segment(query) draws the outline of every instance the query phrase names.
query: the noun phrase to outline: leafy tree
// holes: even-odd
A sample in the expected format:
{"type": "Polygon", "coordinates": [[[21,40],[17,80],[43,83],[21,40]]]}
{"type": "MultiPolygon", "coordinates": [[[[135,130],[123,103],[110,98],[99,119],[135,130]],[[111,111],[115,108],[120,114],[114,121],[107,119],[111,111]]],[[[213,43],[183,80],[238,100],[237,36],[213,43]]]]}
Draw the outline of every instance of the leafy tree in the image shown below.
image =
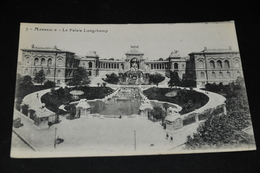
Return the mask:
{"type": "Polygon", "coordinates": [[[119,77],[114,73],[110,74],[107,74],[105,79],[102,79],[105,81],[112,84],[117,84],[119,81],[119,77]]]}
{"type": "Polygon", "coordinates": [[[183,79],[181,81],[181,86],[186,87],[196,87],[196,81],[194,75],[190,74],[186,75],[187,74],[183,74],[183,79]]]}
{"type": "Polygon", "coordinates": [[[45,75],[43,70],[39,70],[41,71],[37,72],[34,78],[34,82],[39,83],[42,85],[42,84],[45,80],[45,75]]]}
{"type": "Polygon", "coordinates": [[[159,120],[159,119],[163,119],[164,114],[163,116],[164,113],[162,108],[160,107],[153,107],[153,111],[152,109],[151,114],[152,114],[154,119],[159,120]]]}
{"type": "Polygon", "coordinates": [[[16,99],[15,106],[18,110],[20,109],[20,105],[24,96],[29,95],[27,94],[31,93],[35,91],[35,88],[33,84],[31,76],[27,75],[22,77],[22,76],[18,74],[17,76],[16,83],[16,93],[15,97],[16,99]]]}
{"type": "Polygon", "coordinates": [[[179,76],[177,72],[175,71],[172,72],[171,70],[170,75],[170,79],[168,83],[168,86],[171,88],[175,86],[176,86],[180,85],[181,81],[179,76]]]}
{"type": "Polygon", "coordinates": [[[218,86],[218,87],[221,92],[224,88],[224,86],[222,82],[220,82],[218,86]]]}
{"type": "Polygon", "coordinates": [[[238,86],[244,86],[245,84],[244,78],[243,78],[239,76],[238,78],[237,76],[236,83],[238,86]]]}
{"type": "Polygon", "coordinates": [[[159,58],[159,61],[163,61],[163,58],[159,58]]]}
{"type": "Polygon", "coordinates": [[[28,86],[32,86],[33,85],[31,76],[27,75],[25,75],[22,79],[22,84],[28,86]]]}
{"type": "Polygon", "coordinates": [[[50,94],[53,95],[51,94],[55,94],[55,90],[56,92],[55,87],[52,87],[50,90],[50,94]]]}
{"type": "Polygon", "coordinates": [[[215,114],[211,114],[207,120],[201,125],[198,127],[197,132],[193,134],[193,137],[189,136],[188,137],[187,141],[184,146],[188,149],[195,149],[212,148],[229,147],[233,145],[238,145],[244,143],[245,143],[245,141],[242,135],[240,130],[236,128],[235,124],[232,120],[230,116],[224,116],[226,115],[219,116],[215,114]]]}
{"type": "Polygon", "coordinates": [[[50,88],[55,87],[55,82],[47,80],[47,81],[44,82],[44,86],[47,88],[50,88]]]}
{"type": "Polygon", "coordinates": [[[78,68],[74,70],[73,77],[69,84],[72,85],[88,85],[91,81],[89,80],[87,71],[82,67],[78,67],[78,68]]]}
{"type": "Polygon", "coordinates": [[[23,77],[19,74],[17,74],[16,79],[16,93],[18,93],[21,88],[21,87],[23,81],[23,77]]]}
{"type": "Polygon", "coordinates": [[[249,108],[247,100],[245,88],[243,87],[238,88],[235,86],[231,89],[230,85],[234,84],[230,84],[224,87],[227,93],[226,108],[227,106],[227,115],[218,115],[220,114],[219,110],[216,110],[212,113],[205,116],[209,118],[196,130],[198,131],[192,135],[194,136],[189,136],[184,146],[188,149],[195,149],[214,148],[238,146],[249,143],[245,139],[241,131],[243,129],[251,125],[251,119],[249,111],[249,108]]]}
{"type": "Polygon", "coordinates": [[[158,84],[164,80],[165,78],[162,74],[158,73],[154,73],[156,74],[150,74],[149,77],[149,83],[151,84],[152,83],[157,85],[158,87],[158,84]]]}
{"type": "Polygon", "coordinates": [[[28,94],[35,89],[34,88],[34,87],[31,76],[27,75],[26,76],[22,77],[18,75],[17,77],[16,92],[16,97],[21,97],[21,98],[28,94]]]}

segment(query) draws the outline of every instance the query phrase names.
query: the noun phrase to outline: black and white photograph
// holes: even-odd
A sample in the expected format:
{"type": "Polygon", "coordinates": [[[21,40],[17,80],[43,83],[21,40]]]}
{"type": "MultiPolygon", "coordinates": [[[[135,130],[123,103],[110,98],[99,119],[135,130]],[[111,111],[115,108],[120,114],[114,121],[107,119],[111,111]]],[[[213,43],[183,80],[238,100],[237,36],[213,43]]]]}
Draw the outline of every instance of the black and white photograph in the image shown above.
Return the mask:
{"type": "Polygon", "coordinates": [[[255,140],[246,89],[242,65],[243,59],[240,55],[234,20],[219,22],[148,24],[58,24],[36,23],[21,23],[17,63],[16,89],[15,93],[11,148],[10,157],[17,158],[76,157],[109,156],[161,155],[176,154],[223,152],[256,150],[255,140]]]}

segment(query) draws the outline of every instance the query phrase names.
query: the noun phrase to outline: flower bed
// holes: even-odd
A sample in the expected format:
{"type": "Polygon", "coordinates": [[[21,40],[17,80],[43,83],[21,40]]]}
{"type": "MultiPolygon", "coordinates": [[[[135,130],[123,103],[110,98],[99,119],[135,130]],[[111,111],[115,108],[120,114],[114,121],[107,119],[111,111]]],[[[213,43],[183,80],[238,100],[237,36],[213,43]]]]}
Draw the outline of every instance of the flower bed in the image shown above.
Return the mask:
{"type": "Polygon", "coordinates": [[[178,105],[182,107],[182,109],[180,112],[181,115],[184,114],[191,112],[203,106],[208,102],[209,98],[205,94],[197,92],[193,90],[180,89],[160,88],[153,87],[143,91],[144,95],[147,96],[148,99],[153,100],[163,101],[173,103],[178,105]],[[166,94],[173,91],[177,92],[176,96],[174,97],[167,97],[166,94]]]}

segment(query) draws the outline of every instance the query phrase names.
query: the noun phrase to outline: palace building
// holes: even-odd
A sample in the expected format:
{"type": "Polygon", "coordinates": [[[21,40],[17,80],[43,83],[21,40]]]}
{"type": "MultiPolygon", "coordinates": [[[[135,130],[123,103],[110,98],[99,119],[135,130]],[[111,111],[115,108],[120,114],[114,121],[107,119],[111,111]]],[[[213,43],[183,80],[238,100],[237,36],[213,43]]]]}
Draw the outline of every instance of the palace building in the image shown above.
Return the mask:
{"type": "Polygon", "coordinates": [[[193,52],[189,54],[190,58],[190,64],[192,64],[192,69],[190,69],[191,73],[192,71],[194,72],[196,77],[197,87],[203,87],[208,83],[218,83],[222,82],[223,84],[227,84],[234,81],[239,77],[243,77],[242,65],[241,62],[240,55],[238,51],[233,51],[231,48],[227,49],[208,49],[205,47],[203,51],[199,52],[193,52]]]}
{"type": "Polygon", "coordinates": [[[32,78],[39,70],[43,69],[47,80],[54,81],[58,85],[67,83],[73,76],[73,71],[78,67],[82,67],[86,69],[90,78],[101,77],[105,77],[106,74],[115,73],[120,76],[126,74],[128,78],[135,82],[136,78],[143,78],[149,74],[154,73],[159,73],[165,76],[169,76],[170,71],[176,71],[181,79],[185,75],[194,76],[193,79],[196,80],[197,87],[204,87],[206,83],[221,83],[226,84],[236,80],[238,76],[243,77],[240,55],[238,51],[233,51],[231,48],[227,49],[209,49],[205,48],[202,52],[192,52],[186,57],[181,57],[178,53],[178,51],[174,51],[170,53],[169,57],[163,58],[156,60],[149,60],[148,58],[144,58],[144,53],[139,50],[139,46],[131,46],[130,50],[125,53],[125,58],[121,59],[104,59],[100,58],[96,51],[90,51],[87,55],[83,56],[76,55],[72,52],[59,49],[55,46],[52,48],[49,47],[45,48],[35,47],[34,45],[29,49],[22,49],[22,60],[19,64],[21,75],[30,75],[32,78]]]}
{"type": "Polygon", "coordinates": [[[73,70],[77,68],[78,64],[78,62],[74,57],[75,53],[69,51],[65,51],[57,48],[56,46],[52,47],[44,47],[46,48],[39,47],[35,47],[34,45],[29,49],[21,49],[22,51],[22,56],[21,69],[22,75],[28,75],[32,77],[34,77],[36,73],[40,71],[41,70],[43,70],[45,74],[46,80],[55,81],[57,85],[65,83],[71,79],[73,75],[73,70]]]}

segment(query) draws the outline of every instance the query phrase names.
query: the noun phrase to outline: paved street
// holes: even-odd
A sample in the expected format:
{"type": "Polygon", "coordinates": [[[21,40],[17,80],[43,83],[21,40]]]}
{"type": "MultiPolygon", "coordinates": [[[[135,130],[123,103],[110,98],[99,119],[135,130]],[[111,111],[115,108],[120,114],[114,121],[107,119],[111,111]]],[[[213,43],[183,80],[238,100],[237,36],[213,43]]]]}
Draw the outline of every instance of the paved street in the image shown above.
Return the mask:
{"type": "Polygon", "coordinates": [[[120,153],[122,155],[128,155],[132,153],[138,153],[142,154],[151,153],[168,153],[169,150],[181,144],[186,141],[186,135],[192,134],[197,127],[196,123],[185,127],[174,135],[173,143],[166,139],[166,134],[159,122],[154,123],[144,118],[124,118],[120,119],[108,118],[103,119],[99,118],[83,118],[72,120],[63,119],[61,123],[51,126],[50,129],[42,130],[37,130],[35,125],[27,121],[23,115],[16,115],[20,117],[24,126],[14,130],[24,138],[38,151],[43,152],[47,155],[56,151],[57,155],[60,151],[62,155],[70,156],[70,152],[74,152],[85,155],[104,155],[102,154],[112,155],[120,153]],[[57,128],[57,135],[65,141],[55,148],[54,147],[55,128],[57,128]],[[136,139],[134,136],[134,130],[136,133],[136,139]],[[135,143],[136,145],[136,151],[135,148],[135,143]]]}

